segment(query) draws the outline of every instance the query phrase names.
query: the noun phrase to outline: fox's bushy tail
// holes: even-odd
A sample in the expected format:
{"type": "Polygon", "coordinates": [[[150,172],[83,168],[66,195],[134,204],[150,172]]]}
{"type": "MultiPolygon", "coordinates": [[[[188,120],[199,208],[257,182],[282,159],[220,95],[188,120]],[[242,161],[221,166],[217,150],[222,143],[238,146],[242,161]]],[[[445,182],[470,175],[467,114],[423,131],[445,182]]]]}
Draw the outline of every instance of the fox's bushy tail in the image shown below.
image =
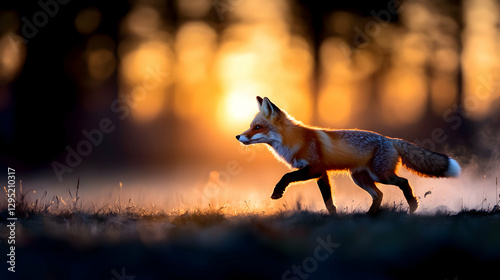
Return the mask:
{"type": "Polygon", "coordinates": [[[414,144],[401,139],[392,139],[394,146],[398,152],[402,160],[402,164],[409,169],[424,177],[458,177],[461,171],[459,164],[453,159],[445,155],[431,151],[414,144]]]}

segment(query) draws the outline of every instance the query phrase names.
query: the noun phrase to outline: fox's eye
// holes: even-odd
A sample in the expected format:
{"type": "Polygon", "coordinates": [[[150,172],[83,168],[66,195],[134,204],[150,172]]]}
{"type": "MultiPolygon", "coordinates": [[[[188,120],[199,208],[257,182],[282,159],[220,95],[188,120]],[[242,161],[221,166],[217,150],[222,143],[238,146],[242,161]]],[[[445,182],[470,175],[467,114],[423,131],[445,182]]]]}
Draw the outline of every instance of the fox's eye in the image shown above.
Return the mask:
{"type": "Polygon", "coordinates": [[[253,128],[256,130],[262,129],[261,128],[261,126],[259,125],[257,125],[253,128]]]}

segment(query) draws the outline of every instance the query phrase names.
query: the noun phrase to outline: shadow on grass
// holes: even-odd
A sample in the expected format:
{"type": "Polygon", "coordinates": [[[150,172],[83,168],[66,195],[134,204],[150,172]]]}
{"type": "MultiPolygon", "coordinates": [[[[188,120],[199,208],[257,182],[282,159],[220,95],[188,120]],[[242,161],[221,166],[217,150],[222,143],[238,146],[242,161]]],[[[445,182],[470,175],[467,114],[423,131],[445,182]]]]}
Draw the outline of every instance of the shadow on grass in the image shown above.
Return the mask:
{"type": "MultiPolygon", "coordinates": [[[[77,191],[71,194],[72,201],[63,203],[57,196],[50,200],[29,202],[26,194],[20,193],[17,200],[16,257],[16,274],[0,271],[0,279],[114,279],[122,272],[135,279],[341,279],[461,279],[497,275],[500,261],[500,211],[464,210],[456,214],[450,213],[409,215],[402,205],[385,206],[376,216],[369,216],[364,213],[341,213],[337,216],[301,210],[278,211],[266,214],[258,213],[227,214],[223,208],[214,208],[169,212],[147,210],[129,201],[124,205],[109,205],[82,209],[77,191]],[[336,244],[335,250],[320,249],[327,243],[336,244]]],[[[0,235],[4,241],[9,233],[5,224],[8,213],[5,208],[0,211],[0,235]]],[[[8,246],[5,242],[0,244],[0,252],[7,252],[8,246]]]]}

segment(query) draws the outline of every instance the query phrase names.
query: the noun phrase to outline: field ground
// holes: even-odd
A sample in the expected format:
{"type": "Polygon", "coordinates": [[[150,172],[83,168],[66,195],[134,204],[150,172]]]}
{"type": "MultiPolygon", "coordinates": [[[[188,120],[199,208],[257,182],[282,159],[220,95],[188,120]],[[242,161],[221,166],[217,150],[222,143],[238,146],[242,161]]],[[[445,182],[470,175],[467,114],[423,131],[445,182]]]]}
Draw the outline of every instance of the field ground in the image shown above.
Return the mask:
{"type": "MultiPolygon", "coordinates": [[[[402,211],[386,208],[377,216],[371,217],[363,213],[341,214],[334,218],[321,213],[298,210],[290,210],[267,215],[255,214],[227,215],[218,210],[198,210],[179,213],[148,213],[137,211],[114,211],[89,213],[82,211],[65,211],[55,214],[45,211],[24,213],[25,217],[17,221],[16,238],[16,273],[8,272],[4,260],[0,279],[257,279],[473,279],[500,277],[500,211],[464,211],[455,214],[409,215],[402,211]]],[[[6,225],[7,211],[1,212],[0,232],[2,239],[0,250],[3,260],[9,250],[5,242],[8,234],[6,225]]]]}

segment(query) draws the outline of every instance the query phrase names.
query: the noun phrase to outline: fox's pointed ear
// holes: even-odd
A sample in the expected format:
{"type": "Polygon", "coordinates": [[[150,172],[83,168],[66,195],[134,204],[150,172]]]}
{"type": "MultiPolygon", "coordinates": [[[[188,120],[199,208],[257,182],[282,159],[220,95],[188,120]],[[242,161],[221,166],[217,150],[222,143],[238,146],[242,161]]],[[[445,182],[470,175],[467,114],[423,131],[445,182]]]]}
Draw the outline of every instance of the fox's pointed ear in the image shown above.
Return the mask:
{"type": "Polygon", "coordinates": [[[281,110],[266,97],[265,97],[262,102],[261,105],[260,110],[264,115],[266,117],[271,117],[273,118],[278,116],[281,112],[281,110]]]}
{"type": "Polygon", "coordinates": [[[268,99],[268,100],[272,107],[273,111],[273,113],[277,115],[281,113],[281,110],[272,102],[268,99]]]}
{"type": "Polygon", "coordinates": [[[258,102],[259,110],[262,105],[263,99],[259,96],[256,97],[256,98],[258,102]]]}

